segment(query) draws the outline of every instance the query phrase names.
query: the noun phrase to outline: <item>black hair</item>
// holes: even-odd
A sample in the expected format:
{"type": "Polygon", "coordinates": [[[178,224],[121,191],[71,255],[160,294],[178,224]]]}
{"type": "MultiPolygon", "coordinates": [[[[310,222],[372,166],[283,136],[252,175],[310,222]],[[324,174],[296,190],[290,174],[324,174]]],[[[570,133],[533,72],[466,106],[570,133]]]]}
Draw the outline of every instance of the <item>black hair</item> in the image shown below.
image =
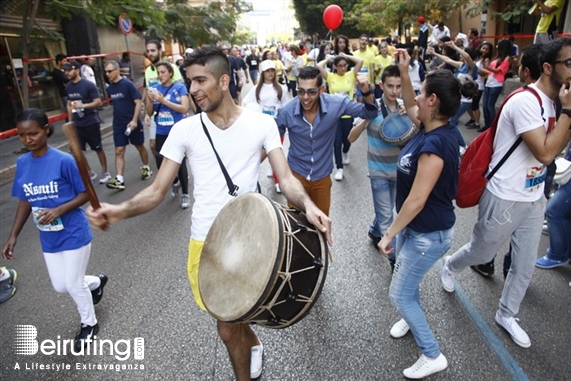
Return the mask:
{"type": "Polygon", "coordinates": [[[520,61],[522,68],[527,68],[529,71],[531,79],[536,80],[541,76],[542,70],[542,66],[540,63],[541,58],[544,52],[544,44],[533,44],[526,47],[522,50],[522,55],[520,61]]]}
{"type": "Polygon", "coordinates": [[[384,69],[382,74],[381,77],[381,82],[383,82],[384,83],[386,78],[391,77],[399,77],[400,79],[400,70],[398,66],[396,65],[389,65],[384,69]]]}
{"type": "Polygon", "coordinates": [[[299,72],[298,81],[304,79],[302,80],[311,79],[317,79],[317,85],[318,87],[322,86],[323,82],[323,78],[320,73],[319,69],[315,67],[303,67],[299,72]]]}
{"type": "Polygon", "coordinates": [[[174,70],[169,62],[163,61],[161,61],[154,65],[157,69],[160,66],[165,66],[169,72],[170,74],[171,80],[174,75],[174,70]]]}
{"type": "Polygon", "coordinates": [[[127,52],[123,52],[122,54],[122,58],[123,60],[130,57],[130,53],[126,51],[127,52]]]}
{"type": "Polygon", "coordinates": [[[498,67],[500,63],[507,58],[511,56],[512,44],[508,39],[502,39],[498,42],[497,49],[497,65],[498,67]]]}
{"type": "Polygon", "coordinates": [[[319,52],[317,58],[317,62],[319,62],[325,59],[325,49],[329,44],[331,47],[331,43],[329,42],[324,42],[320,45],[319,50],[319,52]]]}
{"type": "Polygon", "coordinates": [[[154,40],[148,40],[145,45],[145,46],[149,44],[154,44],[156,46],[157,50],[161,51],[162,49],[162,45],[160,41],[156,40],[152,39],[154,40]]]}
{"type": "Polygon", "coordinates": [[[41,128],[48,128],[48,138],[53,134],[54,130],[53,126],[49,123],[48,116],[42,111],[36,108],[28,108],[23,110],[16,116],[16,123],[27,121],[32,121],[36,123],[41,128]]]}
{"type": "Polygon", "coordinates": [[[336,66],[342,61],[344,61],[348,63],[348,59],[346,57],[342,56],[336,56],[333,61],[333,65],[336,66]]]}
{"type": "Polygon", "coordinates": [[[185,68],[194,65],[208,66],[209,71],[213,74],[216,79],[220,79],[221,76],[225,74],[229,76],[231,75],[230,63],[228,58],[222,49],[212,45],[206,45],[194,50],[186,59],[184,64],[185,68]]]}
{"type": "MultiPolygon", "coordinates": [[[[543,52],[540,63],[543,72],[543,64],[548,63],[554,66],[554,62],[558,59],[560,52],[564,46],[568,46],[571,45],[571,37],[561,37],[550,41],[543,46],[543,52]]],[[[566,56],[562,58],[567,58],[566,56]]]]}
{"type": "Polygon", "coordinates": [[[348,54],[350,54],[350,50],[349,47],[350,43],[348,37],[344,35],[339,35],[335,38],[334,45],[334,51],[336,55],[342,52],[339,51],[338,44],[339,40],[342,39],[346,41],[346,44],[345,49],[343,52],[343,53],[348,54]]]}
{"type": "Polygon", "coordinates": [[[435,94],[439,101],[438,114],[446,118],[447,119],[455,115],[460,107],[461,97],[461,84],[454,76],[450,70],[436,70],[426,75],[424,88],[426,96],[429,96],[435,94]]]}
{"type": "Polygon", "coordinates": [[[471,47],[467,47],[463,50],[469,55],[472,60],[476,60],[479,54],[479,50],[475,48],[471,47]]]}
{"type": "Polygon", "coordinates": [[[67,58],[66,54],[60,53],[55,56],[55,60],[56,64],[57,64],[67,58]]]}
{"type": "Polygon", "coordinates": [[[478,30],[476,28],[472,27],[471,29],[470,27],[470,32],[475,36],[477,37],[479,34],[478,30]]]}

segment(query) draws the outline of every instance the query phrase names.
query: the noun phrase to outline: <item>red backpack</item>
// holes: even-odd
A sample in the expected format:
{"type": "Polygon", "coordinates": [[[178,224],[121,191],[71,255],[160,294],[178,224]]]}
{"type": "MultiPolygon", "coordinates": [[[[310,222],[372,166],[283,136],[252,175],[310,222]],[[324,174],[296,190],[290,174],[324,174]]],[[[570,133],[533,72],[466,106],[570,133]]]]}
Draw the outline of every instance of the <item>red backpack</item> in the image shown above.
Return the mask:
{"type": "Polygon", "coordinates": [[[485,175],[489,167],[493,152],[493,144],[496,133],[498,121],[502,111],[503,107],[512,96],[523,91],[530,91],[538,100],[543,114],[543,108],[542,101],[536,90],[527,86],[525,86],[515,90],[507,96],[498,110],[491,126],[470,143],[466,151],[461,160],[456,201],[457,206],[461,208],[467,208],[477,205],[482,195],[487,183],[515,150],[522,141],[521,135],[514,143],[499,162],[487,176],[485,175]]]}

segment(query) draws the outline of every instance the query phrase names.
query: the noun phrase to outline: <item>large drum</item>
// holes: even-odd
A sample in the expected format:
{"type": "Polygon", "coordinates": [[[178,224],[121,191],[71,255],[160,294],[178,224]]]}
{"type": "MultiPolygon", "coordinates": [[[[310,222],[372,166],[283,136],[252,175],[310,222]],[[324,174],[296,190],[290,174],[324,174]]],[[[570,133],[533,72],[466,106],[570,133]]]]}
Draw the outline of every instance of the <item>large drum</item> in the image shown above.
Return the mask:
{"type": "Polygon", "coordinates": [[[272,328],[285,328],[302,319],[316,302],[324,283],[328,265],[328,252],[326,240],[322,233],[309,224],[303,213],[292,209],[287,209],[258,193],[246,193],[232,200],[223,208],[215,220],[206,238],[199,265],[198,284],[203,303],[210,314],[220,321],[250,323],[272,328]]]}
{"type": "MultiPolygon", "coordinates": [[[[400,146],[404,146],[418,131],[412,121],[407,114],[391,113],[384,118],[379,128],[380,137],[389,144],[400,146]]],[[[374,121],[369,122],[373,123],[374,121]]]]}

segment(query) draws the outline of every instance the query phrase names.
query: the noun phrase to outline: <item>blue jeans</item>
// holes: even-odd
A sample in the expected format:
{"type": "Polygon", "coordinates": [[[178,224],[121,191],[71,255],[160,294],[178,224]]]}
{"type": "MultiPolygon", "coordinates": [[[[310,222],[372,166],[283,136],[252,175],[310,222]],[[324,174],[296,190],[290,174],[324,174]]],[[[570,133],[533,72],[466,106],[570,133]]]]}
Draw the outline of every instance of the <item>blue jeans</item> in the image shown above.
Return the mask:
{"type": "Polygon", "coordinates": [[[406,227],[397,237],[396,256],[396,261],[389,293],[390,300],[397,309],[399,313],[409,326],[414,338],[422,353],[429,358],[435,358],[439,356],[440,352],[438,344],[423,312],[420,300],[420,283],[432,266],[449,250],[453,237],[454,227],[446,230],[427,233],[420,233],[406,227]]]}
{"type": "Polygon", "coordinates": [[[485,87],[483,97],[483,110],[484,114],[485,126],[483,127],[489,128],[492,124],[496,113],[496,109],[495,105],[498,98],[501,93],[503,86],[499,86],[497,87],[485,87]]]}
{"type": "Polygon", "coordinates": [[[450,123],[453,125],[458,126],[458,122],[461,117],[467,110],[471,108],[472,104],[471,100],[469,103],[465,102],[461,102],[460,108],[459,109],[455,115],[450,119],[450,123]]]}
{"type": "Polygon", "coordinates": [[[350,117],[351,118],[340,118],[337,127],[336,134],[334,142],[334,153],[336,168],[341,169],[343,168],[342,157],[342,152],[346,154],[349,150],[351,144],[348,140],[348,136],[353,124],[354,118],[350,117]]]}
{"type": "Polygon", "coordinates": [[[390,225],[393,221],[393,212],[396,196],[396,181],[381,177],[370,177],[375,217],[369,229],[372,235],[376,237],[380,237],[384,235],[390,225]]]}
{"type": "Polygon", "coordinates": [[[571,180],[564,185],[560,186],[548,203],[546,210],[548,228],[549,230],[549,241],[550,245],[547,251],[548,258],[560,261],[565,261],[571,258],[571,224],[571,180]]]}

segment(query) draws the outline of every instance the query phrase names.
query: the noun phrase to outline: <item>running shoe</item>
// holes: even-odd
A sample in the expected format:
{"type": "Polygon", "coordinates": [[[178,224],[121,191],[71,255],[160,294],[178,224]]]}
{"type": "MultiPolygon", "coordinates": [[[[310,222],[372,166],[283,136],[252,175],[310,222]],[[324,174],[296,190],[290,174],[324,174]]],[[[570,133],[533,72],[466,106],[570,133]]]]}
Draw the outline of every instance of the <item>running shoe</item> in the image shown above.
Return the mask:
{"type": "Polygon", "coordinates": [[[120,181],[116,178],[114,178],[106,184],[106,187],[110,189],[123,190],[125,190],[125,183],[121,181],[120,181]]]}
{"type": "Polygon", "coordinates": [[[565,265],[569,263],[569,259],[561,261],[552,259],[551,259],[546,255],[536,260],[536,267],[546,269],[550,269],[565,265]]]}
{"type": "Polygon", "coordinates": [[[181,204],[181,208],[183,209],[187,209],[190,205],[190,198],[188,194],[184,194],[182,195],[181,204]]]}
{"type": "Polygon", "coordinates": [[[150,168],[149,166],[145,166],[141,167],[141,176],[142,180],[146,180],[150,178],[153,174],[153,172],[150,168]]]}
{"type": "Polygon", "coordinates": [[[473,270],[485,277],[491,277],[494,273],[495,266],[494,265],[494,260],[491,261],[491,262],[483,264],[470,266],[472,270],[473,270]]]}
{"type": "Polygon", "coordinates": [[[99,329],[99,325],[95,324],[94,326],[90,326],[82,323],[80,330],[75,338],[74,349],[76,353],[81,352],[85,344],[88,339],[92,339],[97,334],[99,329]]]}
{"type": "Polygon", "coordinates": [[[174,198],[177,196],[181,186],[180,181],[176,181],[178,182],[172,184],[171,193],[171,197],[174,198]]]}
{"type": "Polygon", "coordinates": [[[263,346],[261,342],[256,346],[251,347],[251,379],[259,378],[262,372],[263,362],[263,346]]]}
{"type": "Polygon", "coordinates": [[[99,181],[99,184],[107,184],[110,180],[111,182],[112,178],[108,171],[104,173],[103,172],[99,181]]]}
{"type": "Polygon", "coordinates": [[[93,171],[90,171],[90,177],[91,181],[95,180],[97,178],[97,174],[93,171]]]}
{"type": "Polygon", "coordinates": [[[103,295],[103,290],[108,280],[108,278],[105,274],[101,274],[97,276],[100,278],[100,286],[95,289],[91,291],[93,303],[93,305],[95,305],[99,303],[103,295]]]}

